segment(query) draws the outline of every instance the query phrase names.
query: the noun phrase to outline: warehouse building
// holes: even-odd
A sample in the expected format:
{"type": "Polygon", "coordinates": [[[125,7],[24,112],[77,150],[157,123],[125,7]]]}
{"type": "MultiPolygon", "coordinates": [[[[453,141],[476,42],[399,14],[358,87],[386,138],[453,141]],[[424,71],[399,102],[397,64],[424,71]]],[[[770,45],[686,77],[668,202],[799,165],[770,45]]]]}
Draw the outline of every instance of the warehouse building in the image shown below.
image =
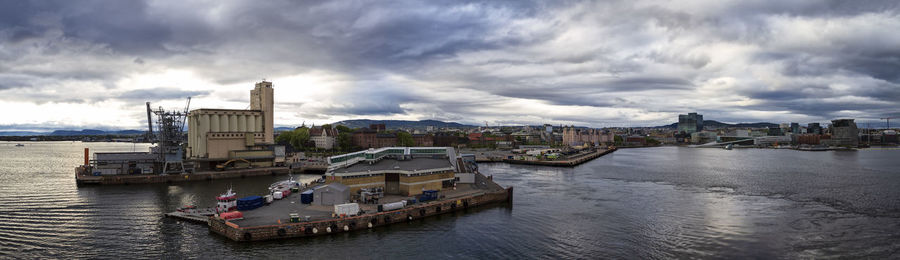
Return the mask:
{"type": "MultiPolygon", "coordinates": [[[[371,149],[364,151],[329,157],[329,168],[325,175],[326,183],[340,183],[349,187],[352,195],[363,188],[383,188],[385,194],[394,194],[408,196],[420,194],[425,190],[440,190],[453,185],[458,173],[468,171],[460,171],[458,167],[462,161],[458,157],[454,149],[447,147],[386,147],[379,149],[371,149]]],[[[464,164],[462,168],[467,168],[464,164]]]]}

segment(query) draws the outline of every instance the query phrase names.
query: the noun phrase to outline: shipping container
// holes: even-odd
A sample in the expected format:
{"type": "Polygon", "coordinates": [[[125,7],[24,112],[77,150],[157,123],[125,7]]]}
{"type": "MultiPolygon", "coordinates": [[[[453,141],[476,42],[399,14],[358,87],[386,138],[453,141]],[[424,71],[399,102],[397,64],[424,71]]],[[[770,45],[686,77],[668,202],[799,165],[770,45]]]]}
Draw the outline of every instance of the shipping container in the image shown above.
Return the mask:
{"type": "Polygon", "coordinates": [[[340,204],[334,205],[334,213],[338,215],[353,216],[357,215],[359,212],[359,205],[356,203],[349,203],[345,204],[340,204]]]}
{"type": "Polygon", "coordinates": [[[301,194],[301,203],[306,204],[310,204],[313,202],[314,196],[314,192],[313,190],[309,190],[302,193],[301,194]]]}
{"type": "Polygon", "coordinates": [[[260,207],[264,205],[266,199],[260,196],[249,196],[247,197],[241,198],[237,200],[237,209],[243,211],[255,209],[260,207]]]}

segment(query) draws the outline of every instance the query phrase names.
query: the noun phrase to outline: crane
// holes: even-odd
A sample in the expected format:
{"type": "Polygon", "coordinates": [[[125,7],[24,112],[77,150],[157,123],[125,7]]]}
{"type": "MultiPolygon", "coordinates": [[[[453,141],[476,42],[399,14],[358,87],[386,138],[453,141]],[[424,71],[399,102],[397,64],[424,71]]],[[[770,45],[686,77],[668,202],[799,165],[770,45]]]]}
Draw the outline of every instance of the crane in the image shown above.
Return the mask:
{"type": "Polygon", "coordinates": [[[894,119],[897,117],[886,117],[882,118],[879,119],[883,120],[886,120],[887,125],[887,129],[890,129],[890,119],[894,119]]]}
{"type": "MultiPolygon", "coordinates": [[[[191,97],[189,96],[188,95],[186,105],[184,111],[184,115],[187,116],[189,112],[189,106],[191,101],[191,97]]],[[[182,125],[181,129],[184,129],[184,125],[187,120],[182,120],[182,125]]]]}

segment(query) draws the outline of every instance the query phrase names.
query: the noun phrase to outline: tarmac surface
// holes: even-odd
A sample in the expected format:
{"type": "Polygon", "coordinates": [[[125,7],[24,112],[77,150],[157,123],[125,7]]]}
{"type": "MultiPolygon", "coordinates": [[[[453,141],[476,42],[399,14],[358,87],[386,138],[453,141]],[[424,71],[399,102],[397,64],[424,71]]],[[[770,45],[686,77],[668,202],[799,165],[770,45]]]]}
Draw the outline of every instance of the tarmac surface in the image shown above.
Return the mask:
{"type": "MultiPolygon", "coordinates": [[[[330,205],[326,206],[311,204],[301,204],[299,192],[290,195],[280,200],[274,200],[271,204],[263,206],[254,210],[242,211],[244,218],[240,220],[235,220],[229,221],[240,226],[257,226],[276,225],[280,223],[289,223],[290,213],[297,213],[300,217],[302,223],[309,215],[309,221],[313,221],[331,219],[334,207],[330,205]]],[[[476,184],[459,184],[455,190],[452,188],[447,188],[439,192],[440,200],[444,200],[471,195],[491,190],[496,188],[503,189],[497,185],[485,180],[480,174],[476,174],[476,184]]],[[[379,204],[367,204],[359,203],[360,209],[367,213],[372,213],[377,212],[377,206],[380,204],[392,203],[413,198],[414,197],[387,194],[379,200],[379,204]]]]}

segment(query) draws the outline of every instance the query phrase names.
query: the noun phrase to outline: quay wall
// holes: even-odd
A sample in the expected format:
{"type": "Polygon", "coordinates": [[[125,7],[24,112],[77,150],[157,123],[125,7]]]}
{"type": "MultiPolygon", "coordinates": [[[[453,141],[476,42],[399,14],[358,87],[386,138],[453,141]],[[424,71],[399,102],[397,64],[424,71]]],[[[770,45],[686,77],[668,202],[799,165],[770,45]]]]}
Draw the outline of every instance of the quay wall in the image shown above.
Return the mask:
{"type": "Polygon", "coordinates": [[[617,150],[618,148],[609,149],[600,151],[585,155],[579,157],[566,160],[557,160],[553,161],[545,160],[527,160],[505,159],[502,161],[507,163],[514,164],[534,165],[547,166],[571,167],[576,166],[594,159],[613,152],[617,150]]]}
{"type": "Polygon", "coordinates": [[[420,204],[393,211],[366,214],[359,216],[335,219],[296,223],[285,223],[277,225],[244,227],[213,217],[209,217],[208,224],[210,231],[226,237],[235,241],[256,241],[304,237],[360,230],[409,221],[436,215],[499,202],[511,202],[513,187],[506,189],[463,197],[420,204]]]}
{"type": "Polygon", "coordinates": [[[166,183],[192,181],[205,181],[219,179],[238,178],[269,175],[279,175],[288,174],[290,170],[285,167],[271,167],[267,168],[243,169],[208,172],[199,172],[191,174],[146,175],[116,175],[96,176],[76,175],[76,183],[80,185],[87,184],[135,184],[158,183],[166,183]]]}

